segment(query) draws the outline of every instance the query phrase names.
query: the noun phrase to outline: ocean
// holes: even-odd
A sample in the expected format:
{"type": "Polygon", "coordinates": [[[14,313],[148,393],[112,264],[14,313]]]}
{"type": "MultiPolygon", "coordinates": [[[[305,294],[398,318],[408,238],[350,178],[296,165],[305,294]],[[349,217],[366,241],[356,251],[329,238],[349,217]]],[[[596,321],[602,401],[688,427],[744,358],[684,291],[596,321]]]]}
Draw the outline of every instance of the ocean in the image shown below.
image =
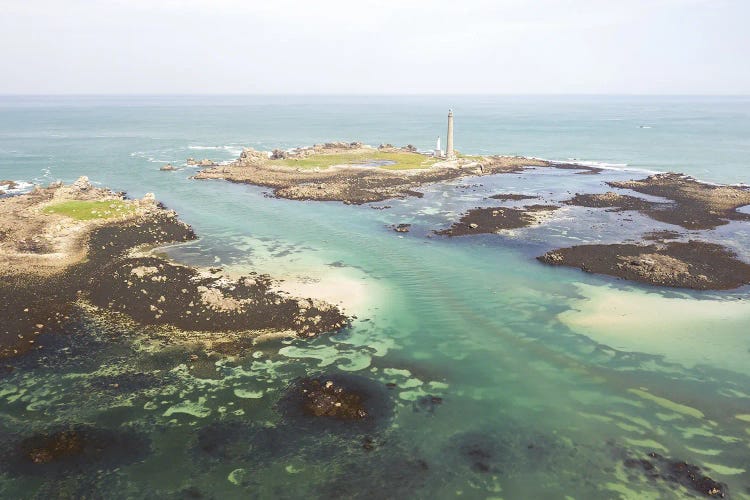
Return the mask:
{"type": "MultiPolygon", "coordinates": [[[[434,234],[477,205],[518,206],[486,199],[499,192],[525,193],[555,203],[577,192],[606,192],[604,181],[641,178],[653,172],[677,171],[708,182],[750,184],[750,97],[522,96],[164,96],[18,97],[0,97],[0,178],[20,181],[22,188],[87,175],[94,183],[138,197],[150,192],[195,228],[200,240],[159,249],[181,263],[222,267],[229,273],[265,272],[284,280],[283,286],[299,295],[327,298],[358,318],[345,332],[309,340],[276,340],[260,345],[252,357],[217,361],[215,378],[195,377],[179,349],[130,343],[103,327],[91,326],[86,339],[60,339],[60,351],[0,378],[0,425],[6,440],[58,426],[84,424],[113,429],[128,427],[147,437],[150,451],[137,461],[117,467],[86,467],[58,478],[19,474],[0,468],[0,497],[32,498],[62,491],[71,497],[144,498],[320,498],[681,498],[689,493],[665,478],[651,478],[627,459],[649,459],[649,452],[699,466],[707,475],[728,485],[733,498],[750,498],[750,314],[749,287],[726,292],[666,290],[541,264],[534,258],[553,248],[583,243],[637,240],[647,230],[675,228],[638,215],[564,206],[538,226],[473,237],[445,238],[434,234]],[[606,168],[601,175],[578,175],[566,170],[533,169],[520,173],[459,180],[423,188],[425,196],[361,206],[273,199],[261,187],[189,179],[198,170],[158,171],[163,164],[182,165],[188,157],[230,161],[246,146],[268,151],[337,140],[414,145],[428,151],[445,132],[447,108],[454,110],[456,149],[467,154],[508,154],[584,162],[606,168]],[[348,373],[380,384],[394,408],[365,434],[286,422],[278,404],[285,388],[302,374],[348,373]],[[117,391],[102,388],[101,379],[141,372],[164,382],[117,391]],[[399,223],[413,224],[409,234],[396,234],[391,227],[399,223]]],[[[724,243],[750,261],[750,231],[742,221],[688,236],[724,243]]]]}

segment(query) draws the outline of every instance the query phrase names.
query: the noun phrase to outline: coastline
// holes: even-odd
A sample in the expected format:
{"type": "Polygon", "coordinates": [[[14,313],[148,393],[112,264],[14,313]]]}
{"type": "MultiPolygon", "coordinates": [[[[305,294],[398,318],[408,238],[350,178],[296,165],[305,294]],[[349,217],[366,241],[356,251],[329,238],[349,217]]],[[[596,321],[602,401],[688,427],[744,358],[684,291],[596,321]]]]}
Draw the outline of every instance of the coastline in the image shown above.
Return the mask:
{"type": "MultiPolygon", "coordinates": [[[[262,152],[246,148],[236,161],[220,165],[208,160],[189,160],[189,164],[206,166],[195,175],[194,179],[218,179],[273,188],[273,197],[304,201],[338,201],[348,204],[363,204],[404,197],[421,197],[420,187],[470,176],[480,179],[487,175],[518,173],[530,168],[557,168],[585,175],[599,175],[604,169],[580,163],[557,163],[534,158],[460,155],[454,160],[433,159],[428,166],[413,167],[423,158],[430,158],[408,146],[401,148],[383,145],[376,149],[357,143],[328,143],[287,151],[262,152]],[[390,170],[381,165],[369,166],[358,165],[379,154],[388,154],[405,165],[404,169],[390,170]]],[[[555,249],[539,256],[538,260],[547,264],[578,267],[585,271],[606,274],[651,285],[700,289],[727,289],[750,283],[750,273],[746,272],[747,265],[727,248],[711,244],[694,237],[683,243],[658,240],[649,244],[650,237],[644,234],[640,241],[605,245],[597,244],[555,249]],[[724,273],[725,266],[734,271],[724,273]]],[[[683,174],[663,173],[651,175],[643,179],[605,183],[618,191],[601,194],[577,194],[561,204],[613,211],[637,211],[656,221],[674,225],[691,231],[712,229],[733,221],[750,221],[750,216],[740,210],[750,205],[750,188],[704,183],[683,174]],[[665,200],[658,202],[637,195],[665,200]]],[[[558,209],[559,205],[528,204],[523,207],[477,207],[466,212],[449,228],[434,232],[439,236],[469,236],[473,234],[488,234],[544,223],[544,213],[558,209]]],[[[502,201],[516,201],[523,198],[504,198],[501,192],[493,198],[502,201]]],[[[397,226],[398,232],[409,232],[409,225],[397,226]]]]}
{"type": "MultiPolygon", "coordinates": [[[[0,248],[0,295],[6,320],[0,339],[0,357],[11,358],[45,346],[36,342],[41,334],[68,330],[87,313],[98,312],[116,322],[121,317],[124,323],[190,333],[189,341],[203,341],[208,348],[275,331],[293,332],[296,336],[311,337],[346,327],[350,320],[334,306],[322,301],[290,297],[274,291],[274,279],[258,272],[231,279],[211,270],[200,270],[169,261],[148,253],[139,255],[136,249],[196,238],[192,228],[178,219],[175,212],[165,209],[150,194],[141,200],[128,200],[120,193],[93,187],[85,177],[68,186],[58,184],[2,200],[2,244],[0,248]]],[[[179,335],[165,335],[173,341],[179,340],[179,335]]]]}

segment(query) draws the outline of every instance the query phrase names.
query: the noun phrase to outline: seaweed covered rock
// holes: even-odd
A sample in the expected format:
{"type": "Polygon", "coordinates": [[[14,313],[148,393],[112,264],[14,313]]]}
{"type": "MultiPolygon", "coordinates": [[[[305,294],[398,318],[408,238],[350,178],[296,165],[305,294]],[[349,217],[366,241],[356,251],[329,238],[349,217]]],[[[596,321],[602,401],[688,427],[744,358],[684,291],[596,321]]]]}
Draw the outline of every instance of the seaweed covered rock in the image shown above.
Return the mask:
{"type": "Polygon", "coordinates": [[[3,453],[3,469],[17,475],[65,476],[90,470],[111,470],[122,465],[136,462],[144,458],[150,451],[150,444],[148,439],[134,431],[126,430],[122,431],[106,429],[85,425],[77,425],[69,427],[53,429],[24,438],[10,445],[10,449],[3,453]]]}
{"type": "Polygon", "coordinates": [[[703,473],[700,467],[683,461],[669,459],[655,452],[651,452],[648,459],[629,458],[624,460],[624,465],[628,468],[642,471],[649,479],[660,479],[679,484],[688,489],[708,497],[723,498],[728,497],[728,489],[727,485],[714,480],[703,473]]]}
{"type": "Polygon", "coordinates": [[[289,387],[277,406],[283,415],[288,419],[303,422],[337,422],[347,424],[375,425],[383,422],[391,416],[393,409],[393,404],[384,385],[360,376],[338,373],[297,379],[289,387]]]}

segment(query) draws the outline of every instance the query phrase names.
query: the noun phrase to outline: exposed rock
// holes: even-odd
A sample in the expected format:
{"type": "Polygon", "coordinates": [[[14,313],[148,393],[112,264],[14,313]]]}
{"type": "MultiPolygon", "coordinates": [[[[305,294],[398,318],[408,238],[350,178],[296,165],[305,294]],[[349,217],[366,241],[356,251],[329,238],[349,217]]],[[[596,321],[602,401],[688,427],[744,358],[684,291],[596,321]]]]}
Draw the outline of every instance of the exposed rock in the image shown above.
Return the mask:
{"type": "Polygon", "coordinates": [[[238,165],[245,166],[263,163],[269,160],[268,156],[265,152],[258,151],[252,148],[244,148],[241,153],[238,160],[238,165]]]}
{"type": "Polygon", "coordinates": [[[80,176],[74,183],[73,181],[72,187],[80,191],[88,191],[93,187],[89,180],[88,176],[80,176]]]}
{"type": "Polygon", "coordinates": [[[289,157],[289,153],[283,150],[278,149],[274,149],[270,157],[271,160],[275,160],[284,159],[289,157]]]}
{"type": "Polygon", "coordinates": [[[167,163],[167,164],[161,167],[160,168],[161,171],[174,171],[178,169],[170,163],[167,163]]]}
{"type": "Polygon", "coordinates": [[[672,201],[670,204],[646,202],[645,208],[633,208],[640,210],[653,219],[691,229],[709,229],[726,224],[733,220],[750,221],[750,214],[738,212],[737,208],[750,204],[750,188],[737,186],[707,184],[680,174],[669,173],[653,175],[645,179],[620,182],[609,182],[609,186],[626,189],[649,195],[662,197],[672,201]]]}
{"type": "Polygon", "coordinates": [[[0,188],[4,188],[9,190],[11,189],[15,189],[19,186],[18,185],[15,181],[9,180],[0,180],[0,188]]]}
{"type": "Polygon", "coordinates": [[[277,406],[285,417],[293,420],[299,425],[309,424],[319,426],[326,422],[369,427],[383,422],[393,414],[393,404],[384,386],[377,382],[358,376],[340,373],[298,379],[291,384],[277,406]]]}
{"type": "MultiPolygon", "coordinates": [[[[349,204],[360,204],[410,196],[423,196],[416,189],[422,185],[469,176],[477,175],[477,164],[481,165],[480,175],[519,172],[530,166],[551,166],[548,161],[519,157],[488,156],[484,157],[461,158],[449,163],[438,163],[434,167],[406,170],[395,170],[383,168],[299,168],[279,160],[274,160],[266,153],[247,148],[234,163],[203,169],[193,177],[197,179],[225,179],[233,182],[246,183],[272,188],[274,197],[302,200],[339,201],[349,204]]],[[[290,150],[287,158],[300,159],[322,154],[360,154],[363,158],[377,150],[359,143],[334,142],[290,150]]],[[[398,148],[384,143],[379,151],[419,155],[410,148],[398,148]]]]}
{"type": "Polygon", "coordinates": [[[400,223],[394,227],[394,231],[396,232],[403,233],[408,233],[410,229],[411,225],[412,224],[400,223]]]}
{"type": "Polygon", "coordinates": [[[660,231],[655,231],[649,232],[643,235],[643,240],[656,241],[661,241],[673,239],[677,239],[681,236],[679,232],[668,230],[664,230],[660,231]]]}
{"type": "Polygon", "coordinates": [[[656,203],[636,197],[628,195],[623,195],[610,191],[602,194],[577,194],[571,199],[564,202],[566,204],[586,207],[601,208],[611,208],[615,211],[632,210],[645,211],[650,210],[660,205],[666,205],[662,203],[656,203]]]}
{"type": "Polygon", "coordinates": [[[450,236],[460,236],[473,234],[494,233],[502,229],[508,229],[526,227],[538,223],[539,219],[533,214],[553,211],[560,207],[552,205],[532,205],[522,208],[491,207],[477,208],[473,209],[464,214],[459,221],[453,224],[450,228],[435,232],[438,234],[450,236]]]}
{"type": "Polygon", "coordinates": [[[348,326],[350,320],[335,306],[316,300],[300,300],[277,291],[269,276],[259,276],[231,279],[173,263],[157,257],[133,257],[130,252],[135,248],[196,239],[193,230],[177,218],[175,213],[158,204],[151,193],[142,200],[127,200],[107,190],[92,188],[82,191],[71,186],[58,186],[0,200],[0,240],[0,317],[4,318],[0,332],[0,358],[15,357],[40,348],[35,339],[49,330],[62,332],[75,327],[74,320],[83,304],[94,315],[104,315],[110,321],[161,327],[149,329],[149,336],[170,336],[170,342],[179,341],[209,344],[218,352],[235,352],[243,349],[261,334],[279,334],[311,337],[348,326]],[[51,201],[69,200],[117,200],[132,207],[127,217],[114,220],[75,220],[38,209],[51,201]]]}
{"type": "Polygon", "coordinates": [[[610,275],[630,280],[661,286],[706,290],[713,289],[731,289],[750,283],[750,265],[740,260],[728,249],[720,245],[698,241],[672,242],[659,245],[612,244],[608,245],[582,245],[551,251],[539,257],[540,261],[553,265],[580,267],[583,271],[610,275]]]}
{"type": "Polygon", "coordinates": [[[186,165],[191,166],[195,166],[208,167],[217,166],[216,162],[209,159],[196,160],[196,159],[191,157],[186,159],[186,165]]]}
{"type": "Polygon", "coordinates": [[[500,194],[493,195],[488,198],[504,201],[516,201],[528,199],[534,199],[539,197],[533,196],[520,194],[502,193],[500,194]]]}

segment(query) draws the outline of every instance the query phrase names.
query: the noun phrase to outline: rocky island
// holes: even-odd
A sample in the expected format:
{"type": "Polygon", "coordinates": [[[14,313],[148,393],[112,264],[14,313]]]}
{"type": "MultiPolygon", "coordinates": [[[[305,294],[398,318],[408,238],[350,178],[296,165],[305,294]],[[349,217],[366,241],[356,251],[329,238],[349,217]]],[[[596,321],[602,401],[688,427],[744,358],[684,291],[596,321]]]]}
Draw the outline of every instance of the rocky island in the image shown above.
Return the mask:
{"type": "MultiPolygon", "coordinates": [[[[520,173],[530,168],[553,168],[574,170],[578,173],[593,174],[602,173],[601,168],[584,165],[513,156],[455,154],[449,157],[420,153],[413,146],[395,147],[387,143],[376,148],[357,142],[332,142],[284,151],[261,152],[247,147],[235,161],[225,164],[189,159],[187,164],[204,167],[193,177],[197,179],[220,179],[272,188],[275,197],[297,200],[340,201],[346,204],[361,204],[412,196],[421,197],[420,187],[470,176],[479,177],[497,174],[520,173]]],[[[578,267],[588,272],[599,273],[658,286],[701,289],[728,289],[750,283],[745,263],[726,248],[694,238],[681,242],[646,244],[649,236],[645,234],[641,245],[631,243],[599,245],[593,244],[549,251],[538,259],[548,264],[578,267]]],[[[747,187],[710,185],[680,174],[669,173],[653,175],[645,179],[606,183],[609,187],[627,192],[581,193],[562,201],[563,205],[605,209],[609,211],[637,211],[654,220],[694,231],[715,228],[733,221],[750,221],[750,215],[736,210],[750,204],[750,191],[747,187]]],[[[447,229],[435,230],[436,234],[450,237],[492,233],[539,224],[558,209],[559,205],[538,203],[521,207],[477,207],[465,213],[447,229]]],[[[489,197],[499,201],[522,201],[537,197],[513,193],[500,193],[489,197]]],[[[408,232],[410,224],[394,225],[396,232],[408,232]]],[[[681,233],[673,233],[672,239],[681,237],[681,233]]]]}
{"type": "Polygon", "coordinates": [[[14,357],[32,349],[44,348],[37,341],[37,336],[50,331],[66,331],[71,324],[89,316],[153,329],[152,333],[169,342],[199,343],[212,350],[234,350],[238,344],[268,333],[283,333],[309,337],[345,327],[349,320],[336,307],[318,300],[294,298],[275,290],[273,278],[259,273],[234,279],[210,271],[184,266],[150,254],[147,250],[155,246],[196,239],[192,228],[178,219],[177,214],[158,203],[152,194],[138,200],[127,199],[123,194],[95,187],[84,176],[71,185],[55,184],[34,189],[31,193],[0,199],[0,310],[4,319],[0,332],[0,358],[14,357]]]}
{"type": "Polygon", "coordinates": [[[195,179],[220,179],[272,188],[275,197],[298,200],[339,201],[349,204],[360,204],[410,196],[421,196],[417,189],[428,184],[467,177],[520,172],[529,167],[546,167],[567,168],[590,172],[597,171],[592,167],[514,156],[491,156],[457,155],[453,160],[420,153],[413,146],[397,147],[387,144],[375,148],[359,143],[332,142],[285,151],[262,152],[250,148],[244,149],[239,158],[231,163],[204,168],[195,175],[195,179]]]}

